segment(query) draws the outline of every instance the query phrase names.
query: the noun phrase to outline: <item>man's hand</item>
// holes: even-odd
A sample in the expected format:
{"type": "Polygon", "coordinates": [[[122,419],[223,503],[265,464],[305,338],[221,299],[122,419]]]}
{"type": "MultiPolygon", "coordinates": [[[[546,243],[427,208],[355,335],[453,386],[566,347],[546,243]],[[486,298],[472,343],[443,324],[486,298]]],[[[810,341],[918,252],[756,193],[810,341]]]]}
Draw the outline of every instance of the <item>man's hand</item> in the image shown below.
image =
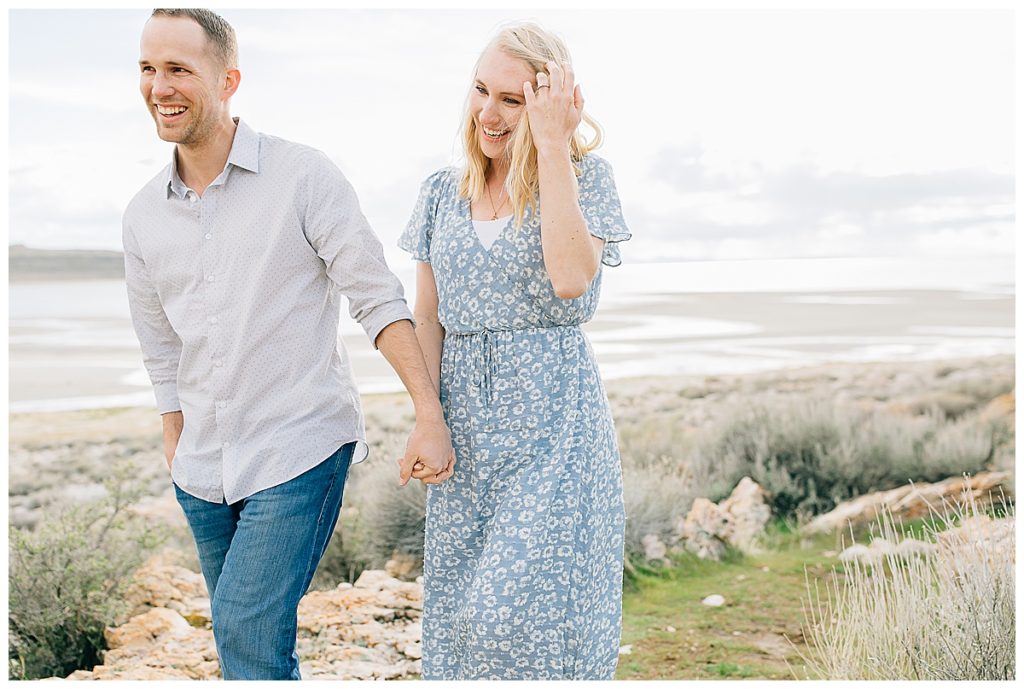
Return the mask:
{"type": "Polygon", "coordinates": [[[407,443],[405,455],[400,461],[400,485],[405,486],[411,478],[423,479],[439,476],[454,466],[454,452],[449,431],[441,416],[436,419],[424,420],[418,419],[407,443]],[[413,469],[417,464],[422,466],[418,469],[413,469]]]}
{"type": "Polygon", "coordinates": [[[162,415],[163,429],[163,447],[167,464],[170,470],[173,460],[183,427],[183,415],[181,411],[175,411],[166,413],[162,415]]]}
{"type": "Polygon", "coordinates": [[[451,475],[454,459],[451,437],[439,399],[439,388],[428,372],[424,355],[410,321],[403,319],[390,324],[380,331],[375,341],[376,345],[398,374],[409,393],[414,406],[416,423],[407,443],[404,457],[399,461],[400,485],[405,486],[412,477],[436,484],[451,475]]]}

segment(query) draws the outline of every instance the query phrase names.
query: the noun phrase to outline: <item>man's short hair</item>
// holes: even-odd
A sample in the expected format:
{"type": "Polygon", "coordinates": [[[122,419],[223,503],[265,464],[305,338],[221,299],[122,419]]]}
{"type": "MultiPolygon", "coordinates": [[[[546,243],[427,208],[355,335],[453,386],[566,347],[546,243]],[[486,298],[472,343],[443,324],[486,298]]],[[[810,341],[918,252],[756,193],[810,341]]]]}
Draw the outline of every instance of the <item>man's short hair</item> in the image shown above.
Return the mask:
{"type": "Polygon", "coordinates": [[[231,26],[224,18],[208,9],[196,8],[179,8],[175,9],[154,9],[151,16],[184,17],[192,19],[203,29],[208,39],[212,44],[217,57],[225,67],[230,69],[238,67],[238,50],[235,32],[231,26]]]}

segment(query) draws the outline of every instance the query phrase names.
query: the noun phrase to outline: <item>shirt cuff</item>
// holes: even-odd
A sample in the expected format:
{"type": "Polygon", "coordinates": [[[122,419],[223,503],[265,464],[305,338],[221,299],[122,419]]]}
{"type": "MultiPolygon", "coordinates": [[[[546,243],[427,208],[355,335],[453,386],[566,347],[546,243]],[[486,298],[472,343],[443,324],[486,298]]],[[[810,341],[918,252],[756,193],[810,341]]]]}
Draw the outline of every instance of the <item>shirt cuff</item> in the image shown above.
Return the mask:
{"type": "Polygon", "coordinates": [[[177,392],[176,383],[164,383],[153,386],[156,399],[158,412],[162,414],[181,410],[177,392]]]}
{"type": "Polygon", "coordinates": [[[398,299],[383,303],[372,309],[360,322],[375,349],[377,349],[376,340],[381,331],[390,324],[402,320],[409,320],[415,328],[415,321],[404,299],[398,299]]]}

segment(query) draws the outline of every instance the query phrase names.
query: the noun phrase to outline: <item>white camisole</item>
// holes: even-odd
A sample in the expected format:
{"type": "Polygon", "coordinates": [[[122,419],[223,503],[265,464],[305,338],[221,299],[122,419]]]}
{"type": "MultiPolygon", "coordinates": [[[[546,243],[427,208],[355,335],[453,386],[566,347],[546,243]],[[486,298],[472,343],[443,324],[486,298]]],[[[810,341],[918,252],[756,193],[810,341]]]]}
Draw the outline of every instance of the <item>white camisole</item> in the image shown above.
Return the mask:
{"type": "Polygon", "coordinates": [[[493,220],[473,220],[473,224],[481,244],[488,251],[494,243],[499,237],[502,230],[512,216],[511,215],[493,220]]]}

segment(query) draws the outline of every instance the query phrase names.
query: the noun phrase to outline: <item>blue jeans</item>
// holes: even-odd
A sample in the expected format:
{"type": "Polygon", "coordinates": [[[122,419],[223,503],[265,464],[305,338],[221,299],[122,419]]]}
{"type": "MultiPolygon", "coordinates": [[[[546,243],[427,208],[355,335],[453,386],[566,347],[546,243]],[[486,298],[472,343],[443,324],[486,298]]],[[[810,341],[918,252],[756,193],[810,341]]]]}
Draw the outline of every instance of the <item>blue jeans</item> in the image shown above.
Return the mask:
{"type": "Polygon", "coordinates": [[[192,496],[175,486],[176,497],[185,514],[196,543],[200,564],[210,595],[214,636],[224,679],[300,679],[296,642],[298,603],[306,591],[337,523],[345,480],[355,443],[348,443],[318,465],[288,482],[256,493],[232,505],[212,503],[192,496]]]}

